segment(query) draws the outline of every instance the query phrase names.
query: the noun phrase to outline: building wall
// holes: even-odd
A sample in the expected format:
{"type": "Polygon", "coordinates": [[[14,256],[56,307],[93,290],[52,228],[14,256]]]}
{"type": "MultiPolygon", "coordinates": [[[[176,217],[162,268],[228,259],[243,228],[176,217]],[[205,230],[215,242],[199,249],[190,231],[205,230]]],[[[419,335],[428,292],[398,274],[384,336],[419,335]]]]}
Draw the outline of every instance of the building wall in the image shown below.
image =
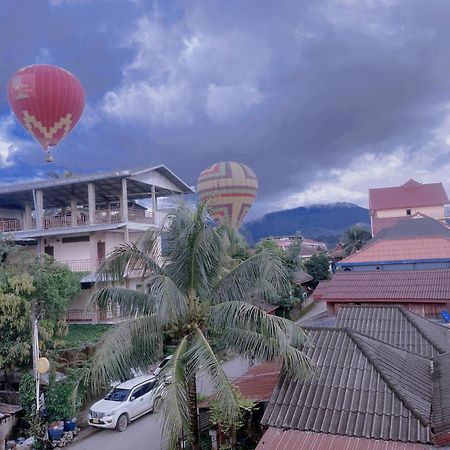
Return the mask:
{"type": "Polygon", "coordinates": [[[353,304],[356,305],[389,305],[402,306],[421,316],[431,319],[435,319],[440,318],[440,313],[444,310],[448,310],[450,305],[450,298],[448,303],[442,303],[416,302],[412,303],[402,302],[373,302],[367,301],[351,303],[353,302],[327,302],[327,309],[328,315],[336,315],[337,312],[340,306],[353,304]]]}
{"type": "Polygon", "coordinates": [[[407,209],[411,209],[411,216],[419,212],[425,215],[432,217],[436,219],[440,219],[445,218],[444,205],[437,205],[435,206],[425,206],[412,208],[408,208],[408,205],[403,208],[393,209],[377,210],[374,215],[376,221],[376,217],[381,218],[406,217],[408,216],[406,212],[407,209]]]}
{"type": "Polygon", "coordinates": [[[23,216],[23,211],[20,209],[16,209],[0,208],[0,219],[15,219],[22,220],[23,216]]]}

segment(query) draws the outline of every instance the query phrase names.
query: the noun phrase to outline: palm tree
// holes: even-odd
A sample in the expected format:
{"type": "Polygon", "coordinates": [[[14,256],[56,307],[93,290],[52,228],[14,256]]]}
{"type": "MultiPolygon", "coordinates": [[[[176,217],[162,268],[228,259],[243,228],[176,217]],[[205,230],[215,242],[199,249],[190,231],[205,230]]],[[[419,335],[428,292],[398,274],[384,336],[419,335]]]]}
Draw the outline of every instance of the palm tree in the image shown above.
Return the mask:
{"type": "Polygon", "coordinates": [[[130,319],[110,331],[101,342],[93,358],[89,376],[94,389],[130,374],[130,368],[146,368],[163,356],[163,340],[169,336],[176,341],[176,348],[166,370],[171,382],[160,387],[163,391],[163,431],[170,447],[175,447],[182,433],[187,433],[192,450],[199,450],[196,375],[200,372],[209,374],[217,400],[222,406],[224,416],[231,421],[238,420],[240,413],[234,389],[225,374],[211,344],[211,336],[219,333],[226,349],[244,356],[264,360],[282,359],[286,372],[295,377],[303,377],[309,372],[309,361],[300,350],[307,337],[300,327],[286,319],[270,315],[248,302],[252,294],[272,295],[285,287],[286,277],[281,260],[267,249],[243,261],[232,260],[227,251],[239,238],[236,233],[223,226],[214,226],[208,218],[206,207],[201,203],[195,210],[182,205],[169,215],[162,230],[149,229],[136,244],[122,245],[112,252],[99,271],[99,276],[108,283],[95,292],[93,299],[100,307],[113,306],[130,319]],[[140,274],[144,288],[139,291],[124,288],[117,284],[122,282],[125,273],[140,274]],[[161,237],[163,233],[168,242],[168,257],[161,262],[161,237]]]}
{"type": "Polygon", "coordinates": [[[372,237],[370,232],[364,228],[356,225],[345,231],[342,237],[342,242],[344,246],[344,255],[347,256],[361,249],[372,237]]]}

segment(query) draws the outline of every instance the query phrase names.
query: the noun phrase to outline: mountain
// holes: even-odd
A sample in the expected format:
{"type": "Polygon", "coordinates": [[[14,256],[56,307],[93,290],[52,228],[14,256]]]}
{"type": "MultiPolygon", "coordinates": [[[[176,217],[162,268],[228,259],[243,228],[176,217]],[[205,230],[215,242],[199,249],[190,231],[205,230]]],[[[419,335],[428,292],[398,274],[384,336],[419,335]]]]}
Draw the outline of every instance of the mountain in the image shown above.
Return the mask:
{"type": "Polygon", "coordinates": [[[297,233],[300,234],[306,238],[310,238],[326,242],[329,248],[333,248],[339,240],[343,232],[348,228],[355,224],[370,227],[369,210],[350,203],[333,203],[324,205],[314,205],[285,210],[278,211],[266,214],[259,219],[244,224],[243,234],[246,236],[250,244],[253,245],[263,238],[272,236],[273,237],[293,235],[297,233]]]}

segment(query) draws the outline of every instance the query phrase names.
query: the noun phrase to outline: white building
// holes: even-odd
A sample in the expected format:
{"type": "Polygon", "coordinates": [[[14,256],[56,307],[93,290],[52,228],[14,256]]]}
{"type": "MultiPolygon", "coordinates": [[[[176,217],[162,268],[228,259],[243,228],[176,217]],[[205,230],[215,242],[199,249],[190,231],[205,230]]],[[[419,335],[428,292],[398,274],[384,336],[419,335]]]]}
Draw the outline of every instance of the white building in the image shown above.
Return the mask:
{"type": "MultiPolygon", "coordinates": [[[[35,246],[36,250],[53,257],[56,261],[67,265],[74,271],[86,273],[82,280],[83,294],[71,304],[68,313],[68,321],[94,322],[105,317],[100,317],[98,312],[88,307],[94,280],[94,274],[103,258],[118,245],[136,241],[149,226],[158,226],[169,210],[158,207],[158,199],[176,195],[193,193],[192,189],[166,167],[160,166],[134,171],[130,170],[86,175],[0,187],[0,232],[11,237],[17,242],[35,246]],[[150,209],[143,207],[146,203],[152,205],[150,209]]],[[[127,279],[125,284],[135,289],[138,279],[127,279]]]]}

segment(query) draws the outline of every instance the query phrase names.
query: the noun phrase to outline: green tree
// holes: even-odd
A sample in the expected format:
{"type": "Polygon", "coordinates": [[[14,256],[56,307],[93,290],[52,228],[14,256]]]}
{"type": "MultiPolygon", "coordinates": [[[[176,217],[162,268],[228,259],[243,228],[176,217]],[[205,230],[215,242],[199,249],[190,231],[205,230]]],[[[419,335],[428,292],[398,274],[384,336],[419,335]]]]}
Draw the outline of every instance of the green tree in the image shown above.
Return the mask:
{"type": "Polygon", "coordinates": [[[58,265],[49,260],[45,260],[43,264],[39,264],[34,254],[26,247],[20,247],[9,241],[0,241],[0,252],[2,256],[0,264],[0,326],[2,337],[0,344],[0,368],[9,369],[16,366],[26,366],[30,364],[31,348],[31,328],[30,317],[31,301],[39,300],[40,321],[39,326],[41,351],[54,347],[58,337],[64,336],[67,330],[63,314],[69,301],[80,292],[80,281],[79,274],[74,274],[65,266],[58,265]]]}
{"type": "Polygon", "coordinates": [[[321,252],[313,255],[304,262],[304,266],[306,271],[314,278],[312,282],[316,287],[320,280],[328,279],[330,275],[328,258],[325,253],[321,252]]]}
{"type": "Polygon", "coordinates": [[[344,252],[345,256],[348,256],[356,251],[361,249],[372,237],[371,233],[365,228],[355,225],[344,232],[342,236],[342,242],[344,246],[344,252]]]}
{"type": "Polygon", "coordinates": [[[169,334],[175,338],[176,348],[166,370],[171,382],[163,385],[163,430],[170,447],[174,447],[182,433],[188,434],[192,450],[199,450],[196,375],[202,370],[208,374],[214,387],[217,401],[222,405],[223,420],[232,423],[240,421],[240,408],[235,392],[211,346],[210,337],[219,330],[226,348],[244,356],[264,360],[283,359],[285,371],[294,377],[303,377],[309,372],[309,361],[300,350],[306,337],[300,326],[285,319],[270,315],[246,302],[252,294],[273,295],[285,287],[286,275],[281,260],[270,250],[264,250],[235,265],[229,254],[231,232],[224,226],[214,227],[208,219],[205,205],[201,204],[194,210],[182,205],[167,217],[166,228],[160,231],[149,229],[136,244],[122,245],[109,256],[100,270],[100,275],[106,280],[121,282],[124,274],[133,271],[140,273],[146,290],[136,291],[113,285],[105,286],[98,290],[93,299],[101,307],[115,304],[130,319],[112,330],[101,342],[93,358],[89,379],[92,389],[97,390],[110,382],[128,376],[131,368],[145,368],[162,357],[164,338],[169,334]],[[159,236],[166,232],[168,257],[162,262],[159,257],[159,236]]]}

